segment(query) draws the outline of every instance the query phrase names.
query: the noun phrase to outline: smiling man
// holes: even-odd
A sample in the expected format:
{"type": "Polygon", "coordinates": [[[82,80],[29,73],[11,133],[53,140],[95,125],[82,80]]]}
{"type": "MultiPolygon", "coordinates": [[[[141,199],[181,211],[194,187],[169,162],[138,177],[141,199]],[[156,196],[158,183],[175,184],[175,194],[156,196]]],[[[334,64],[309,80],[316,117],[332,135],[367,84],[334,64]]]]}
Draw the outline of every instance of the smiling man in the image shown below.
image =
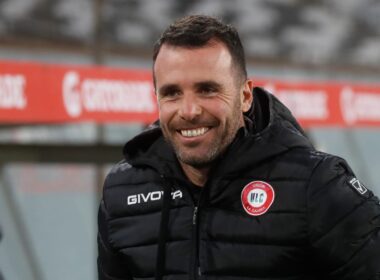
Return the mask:
{"type": "Polygon", "coordinates": [[[98,219],[99,226],[98,243],[99,252],[98,263],[99,280],[123,279],[212,280],[286,279],[380,279],[380,207],[378,198],[358,180],[343,159],[316,151],[286,107],[270,94],[259,88],[253,88],[253,83],[247,76],[244,53],[238,34],[234,28],[208,16],[188,16],[177,21],[167,28],[155,46],[153,74],[160,115],[158,121],[126,144],[124,149],[125,159],[114,167],[106,179],[98,219]]]}
{"type": "Polygon", "coordinates": [[[164,44],[157,55],[154,67],[157,94],[159,106],[161,128],[164,136],[174,149],[180,164],[190,181],[199,186],[203,186],[206,182],[208,173],[212,164],[226,149],[233,140],[239,128],[244,126],[243,112],[247,112],[251,106],[252,98],[252,81],[247,79],[244,69],[239,69],[232,57],[226,45],[217,39],[211,39],[201,48],[185,48],[168,44],[164,44]]]}

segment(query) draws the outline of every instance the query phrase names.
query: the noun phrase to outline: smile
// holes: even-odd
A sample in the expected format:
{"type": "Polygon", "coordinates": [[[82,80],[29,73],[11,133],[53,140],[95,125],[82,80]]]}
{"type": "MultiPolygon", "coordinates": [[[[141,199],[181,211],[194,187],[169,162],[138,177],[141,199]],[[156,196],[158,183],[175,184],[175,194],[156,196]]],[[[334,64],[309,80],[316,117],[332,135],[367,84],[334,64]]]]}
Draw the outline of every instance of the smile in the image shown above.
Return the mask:
{"type": "Polygon", "coordinates": [[[185,137],[195,137],[204,135],[209,129],[210,128],[205,127],[201,127],[203,128],[190,129],[184,130],[180,130],[181,135],[185,137]]]}

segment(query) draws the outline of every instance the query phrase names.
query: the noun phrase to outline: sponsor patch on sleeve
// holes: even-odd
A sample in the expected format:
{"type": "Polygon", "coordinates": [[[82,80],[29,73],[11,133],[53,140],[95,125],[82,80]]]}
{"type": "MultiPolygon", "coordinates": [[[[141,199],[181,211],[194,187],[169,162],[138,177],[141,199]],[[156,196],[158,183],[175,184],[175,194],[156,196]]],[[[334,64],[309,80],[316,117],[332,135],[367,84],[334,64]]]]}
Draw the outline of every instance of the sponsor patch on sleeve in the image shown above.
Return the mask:
{"type": "Polygon", "coordinates": [[[369,195],[370,191],[364,186],[364,184],[359,181],[356,177],[350,177],[347,182],[348,182],[348,185],[354,189],[357,192],[361,195],[367,197],[369,197],[370,193],[369,195]]]}

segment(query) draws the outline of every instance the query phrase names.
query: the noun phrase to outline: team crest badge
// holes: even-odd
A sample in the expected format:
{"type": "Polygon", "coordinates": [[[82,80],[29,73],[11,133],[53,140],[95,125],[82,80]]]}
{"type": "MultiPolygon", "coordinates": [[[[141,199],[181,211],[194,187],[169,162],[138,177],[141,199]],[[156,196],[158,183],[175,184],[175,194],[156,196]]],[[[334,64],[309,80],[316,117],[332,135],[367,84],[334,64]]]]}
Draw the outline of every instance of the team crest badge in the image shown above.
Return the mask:
{"type": "Polygon", "coordinates": [[[274,191],[271,185],[265,182],[261,181],[252,181],[245,186],[242,191],[241,196],[242,204],[245,211],[250,215],[255,216],[259,216],[267,212],[274,201],[275,195],[274,191]]]}

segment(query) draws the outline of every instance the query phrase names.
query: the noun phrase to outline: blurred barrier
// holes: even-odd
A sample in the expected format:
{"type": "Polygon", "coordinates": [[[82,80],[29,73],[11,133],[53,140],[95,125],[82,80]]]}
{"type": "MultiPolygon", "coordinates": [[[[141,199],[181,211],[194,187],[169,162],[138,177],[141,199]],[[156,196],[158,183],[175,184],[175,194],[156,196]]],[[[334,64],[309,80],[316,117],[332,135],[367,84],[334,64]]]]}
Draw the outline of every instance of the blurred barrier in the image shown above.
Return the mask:
{"type": "MultiPolygon", "coordinates": [[[[119,69],[95,66],[91,67],[0,61],[0,123],[46,123],[92,121],[100,123],[111,122],[132,122],[151,123],[157,118],[158,114],[151,75],[150,71],[145,71],[130,69],[119,69]]],[[[264,87],[271,92],[287,105],[304,127],[332,126],[349,127],[372,126],[380,126],[380,85],[367,84],[327,82],[291,81],[254,79],[255,85],[264,87]]]]}

